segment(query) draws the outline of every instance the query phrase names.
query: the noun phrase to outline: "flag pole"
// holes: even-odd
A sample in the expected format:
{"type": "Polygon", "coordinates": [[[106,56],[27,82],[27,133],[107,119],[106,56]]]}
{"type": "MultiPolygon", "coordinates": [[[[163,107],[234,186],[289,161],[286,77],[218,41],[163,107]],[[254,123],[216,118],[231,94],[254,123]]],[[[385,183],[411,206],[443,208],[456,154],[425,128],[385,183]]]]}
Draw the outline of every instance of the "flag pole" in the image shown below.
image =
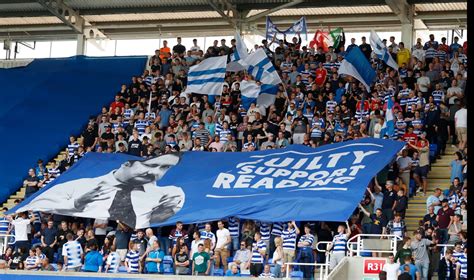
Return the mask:
{"type": "Polygon", "coordinates": [[[149,99],[148,110],[148,118],[146,119],[150,120],[151,114],[151,109],[152,95],[152,91],[150,91],[149,99]]]}

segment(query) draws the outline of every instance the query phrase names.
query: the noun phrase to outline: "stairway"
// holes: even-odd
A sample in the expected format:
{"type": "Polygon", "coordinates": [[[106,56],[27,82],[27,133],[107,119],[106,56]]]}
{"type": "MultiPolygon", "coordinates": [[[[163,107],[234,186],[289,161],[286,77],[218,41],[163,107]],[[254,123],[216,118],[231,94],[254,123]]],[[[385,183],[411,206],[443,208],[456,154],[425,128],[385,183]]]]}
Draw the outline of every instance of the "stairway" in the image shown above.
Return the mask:
{"type": "Polygon", "coordinates": [[[441,156],[441,159],[437,159],[435,163],[433,163],[430,171],[428,174],[428,183],[426,196],[423,196],[421,192],[409,200],[408,207],[406,214],[405,221],[406,223],[408,236],[412,236],[412,233],[418,228],[419,222],[427,212],[426,201],[429,196],[433,194],[434,190],[438,187],[443,190],[449,188],[450,184],[450,164],[453,159],[453,153],[457,151],[458,149],[448,145],[445,152],[445,155],[441,156]]]}
{"type": "MultiPolygon", "coordinates": [[[[14,201],[17,199],[23,199],[25,195],[26,187],[21,187],[16,193],[12,195],[2,204],[2,208],[6,207],[9,209],[13,208],[15,205],[14,201]]],[[[54,159],[53,161],[58,163],[66,158],[68,153],[67,148],[58,153],[54,159]]],[[[82,145],[82,137],[78,137],[80,138],[77,138],[77,142],[82,145]]],[[[46,166],[47,169],[53,167],[48,164],[46,166]]],[[[4,216],[2,211],[0,211],[0,212],[0,217],[4,216]]]]}

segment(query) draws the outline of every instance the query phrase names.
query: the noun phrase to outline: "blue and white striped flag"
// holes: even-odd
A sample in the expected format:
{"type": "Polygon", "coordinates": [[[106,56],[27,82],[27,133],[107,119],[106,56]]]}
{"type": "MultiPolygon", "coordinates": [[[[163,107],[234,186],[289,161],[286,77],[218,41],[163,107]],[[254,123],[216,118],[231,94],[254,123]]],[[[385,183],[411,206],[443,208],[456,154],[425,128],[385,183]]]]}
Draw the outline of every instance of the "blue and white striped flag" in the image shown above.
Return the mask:
{"type": "Polygon", "coordinates": [[[247,47],[245,43],[238,32],[236,32],[235,37],[234,37],[236,41],[236,48],[232,54],[230,56],[230,63],[227,64],[227,66],[226,70],[232,72],[236,72],[241,71],[247,69],[247,66],[244,61],[248,56],[248,51],[247,47]]]}
{"type": "Polygon", "coordinates": [[[339,71],[338,69],[339,74],[349,75],[362,82],[370,94],[370,85],[374,80],[376,75],[375,71],[364,55],[359,48],[352,48],[346,55],[340,66],[339,71]]]}
{"type": "Polygon", "coordinates": [[[384,61],[387,65],[397,70],[398,70],[398,65],[397,63],[390,54],[387,48],[383,43],[375,31],[372,30],[370,36],[369,40],[374,52],[380,60],[384,61]]]}
{"type": "Polygon", "coordinates": [[[254,77],[255,81],[259,81],[261,84],[260,89],[260,93],[257,100],[257,104],[262,106],[267,107],[274,103],[278,89],[278,85],[282,82],[276,70],[263,49],[259,48],[257,51],[249,55],[244,61],[248,66],[247,72],[254,77]]]}
{"type": "Polygon", "coordinates": [[[395,128],[394,124],[393,107],[393,103],[392,98],[389,98],[387,104],[387,108],[385,116],[385,121],[383,125],[381,130],[380,137],[382,138],[386,135],[390,138],[392,138],[394,134],[395,128]]]}
{"type": "Polygon", "coordinates": [[[226,70],[227,58],[226,56],[219,56],[205,59],[200,63],[196,65],[191,67],[188,74],[188,78],[187,87],[184,93],[193,93],[213,95],[221,95],[223,88],[226,70]]]}
{"type": "Polygon", "coordinates": [[[248,110],[250,107],[251,103],[253,103],[257,104],[257,100],[260,94],[261,89],[260,85],[256,83],[257,82],[251,80],[247,81],[248,80],[242,80],[240,83],[241,99],[241,103],[244,108],[248,110]]]}

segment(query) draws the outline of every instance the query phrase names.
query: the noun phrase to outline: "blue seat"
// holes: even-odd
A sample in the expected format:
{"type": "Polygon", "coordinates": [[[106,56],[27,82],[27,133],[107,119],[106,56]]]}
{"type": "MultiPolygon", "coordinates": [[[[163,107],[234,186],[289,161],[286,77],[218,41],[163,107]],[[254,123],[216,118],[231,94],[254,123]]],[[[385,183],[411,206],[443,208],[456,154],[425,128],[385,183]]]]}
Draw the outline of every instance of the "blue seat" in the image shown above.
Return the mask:
{"type": "Polygon", "coordinates": [[[166,274],[174,274],[173,263],[173,259],[171,255],[166,255],[163,259],[163,273],[166,274]]]}
{"type": "Polygon", "coordinates": [[[304,274],[302,273],[304,272],[300,271],[295,270],[290,273],[290,278],[293,279],[303,279],[304,274]]]}
{"type": "Polygon", "coordinates": [[[211,275],[216,276],[224,276],[224,272],[223,269],[219,268],[217,269],[215,269],[213,270],[213,274],[211,275]]]}

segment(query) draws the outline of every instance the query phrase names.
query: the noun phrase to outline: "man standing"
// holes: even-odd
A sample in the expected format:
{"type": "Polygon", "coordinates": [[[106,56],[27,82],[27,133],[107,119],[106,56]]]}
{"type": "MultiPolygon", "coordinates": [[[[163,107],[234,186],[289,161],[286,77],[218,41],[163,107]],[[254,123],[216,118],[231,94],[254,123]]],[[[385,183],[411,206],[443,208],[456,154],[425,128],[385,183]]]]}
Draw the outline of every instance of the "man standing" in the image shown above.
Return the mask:
{"type": "Polygon", "coordinates": [[[296,242],[297,237],[300,233],[300,231],[295,222],[296,221],[292,221],[287,224],[288,225],[286,229],[282,231],[282,235],[281,236],[283,240],[283,261],[284,263],[289,262],[293,262],[294,258],[295,258],[296,242]]]}
{"type": "Polygon", "coordinates": [[[452,223],[454,214],[455,214],[453,209],[449,207],[448,200],[446,198],[441,201],[441,209],[438,210],[436,220],[438,224],[439,240],[440,244],[446,244],[448,240],[448,230],[452,223]]]}
{"type": "Polygon", "coordinates": [[[95,230],[95,237],[97,240],[98,244],[97,244],[99,248],[101,248],[103,244],[106,237],[107,231],[108,220],[106,219],[95,219],[93,226],[93,227],[95,230]]]}
{"type": "Polygon", "coordinates": [[[211,241],[211,246],[210,250],[214,250],[216,243],[216,238],[215,234],[211,231],[211,224],[206,222],[204,231],[201,231],[200,234],[201,240],[210,239],[211,241]]]}
{"type": "Polygon", "coordinates": [[[463,150],[465,146],[467,143],[467,110],[464,105],[464,102],[461,101],[460,107],[462,108],[455,113],[454,117],[456,132],[457,137],[459,141],[459,147],[458,145],[459,150],[463,150]]]}
{"type": "Polygon", "coordinates": [[[382,209],[383,215],[384,213],[386,220],[391,220],[393,215],[393,211],[394,211],[396,204],[395,206],[397,196],[394,190],[393,189],[393,185],[394,185],[393,181],[388,180],[385,185],[385,189],[382,189],[382,188],[378,183],[376,179],[375,180],[375,187],[381,190],[383,194],[382,209]]]}
{"type": "Polygon", "coordinates": [[[221,221],[218,221],[218,229],[216,233],[217,237],[217,241],[215,251],[214,249],[215,255],[215,267],[216,269],[220,267],[221,260],[224,268],[224,271],[227,271],[228,266],[227,259],[230,254],[229,253],[229,247],[231,243],[231,238],[229,230],[224,227],[224,223],[221,219],[221,221]]]}
{"type": "Polygon", "coordinates": [[[17,218],[13,220],[13,216],[8,216],[8,218],[11,224],[14,228],[15,236],[15,252],[16,250],[17,252],[18,248],[23,248],[26,253],[30,247],[30,243],[28,237],[28,228],[30,225],[36,218],[34,215],[31,219],[27,219],[28,213],[26,212],[22,212],[20,213],[19,213],[17,218]]]}
{"type": "Polygon", "coordinates": [[[41,232],[41,243],[42,251],[49,260],[53,260],[54,254],[54,248],[57,242],[57,231],[52,220],[49,220],[47,224],[47,228],[43,229],[41,232]]]}
{"type": "Polygon", "coordinates": [[[68,233],[66,237],[67,241],[62,248],[62,255],[64,258],[64,263],[63,270],[66,271],[79,272],[82,266],[81,260],[84,256],[81,244],[78,241],[74,240],[72,233],[68,233]]]}
{"type": "Polygon", "coordinates": [[[428,274],[429,266],[430,262],[428,252],[429,246],[435,245],[436,241],[431,241],[425,238],[422,238],[422,231],[415,231],[414,234],[415,238],[411,243],[411,247],[415,261],[415,265],[420,273],[421,275],[421,280],[428,280],[428,274]]]}
{"type": "Polygon", "coordinates": [[[250,260],[249,261],[250,272],[254,277],[258,277],[262,271],[263,269],[264,258],[265,258],[267,248],[265,242],[261,240],[261,236],[259,232],[256,232],[254,236],[255,241],[253,242],[252,247],[252,256],[250,260]]]}
{"type": "Polygon", "coordinates": [[[186,231],[186,230],[183,229],[183,224],[181,221],[177,221],[179,222],[176,222],[176,227],[170,231],[169,238],[171,241],[171,249],[176,243],[178,238],[182,237],[186,242],[188,238],[188,235],[186,231]]]}
{"type": "Polygon", "coordinates": [[[333,241],[332,242],[328,247],[327,251],[330,251],[332,248],[332,252],[330,260],[330,270],[333,270],[342,259],[344,258],[347,246],[347,241],[349,238],[351,234],[351,230],[347,221],[346,222],[346,226],[342,225],[339,225],[337,231],[338,234],[333,237],[333,241]]]}
{"type": "Polygon", "coordinates": [[[192,274],[198,276],[198,275],[202,276],[209,275],[210,265],[210,257],[208,253],[204,251],[204,245],[199,243],[198,247],[198,251],[193,254],[192,259],[192,274]]]}
{"type": "Polygon", "coordinates": [[[395,262],[393,253],[390,253],[390,254],[388,258],[388,263],[384,264],[382,270],[387,272],[387,280],[397,280],[399,272],[400,266],[400,264],[395,262]]]}
{"type": "Polygon", "coordinates": [[[368,61],[370,58],[370,56],[372,52],[372,49],[370,44],[366,43],[366,37],[364,36],[360,39],[362,40],[362,44],[358,46],[368,61]]]}

